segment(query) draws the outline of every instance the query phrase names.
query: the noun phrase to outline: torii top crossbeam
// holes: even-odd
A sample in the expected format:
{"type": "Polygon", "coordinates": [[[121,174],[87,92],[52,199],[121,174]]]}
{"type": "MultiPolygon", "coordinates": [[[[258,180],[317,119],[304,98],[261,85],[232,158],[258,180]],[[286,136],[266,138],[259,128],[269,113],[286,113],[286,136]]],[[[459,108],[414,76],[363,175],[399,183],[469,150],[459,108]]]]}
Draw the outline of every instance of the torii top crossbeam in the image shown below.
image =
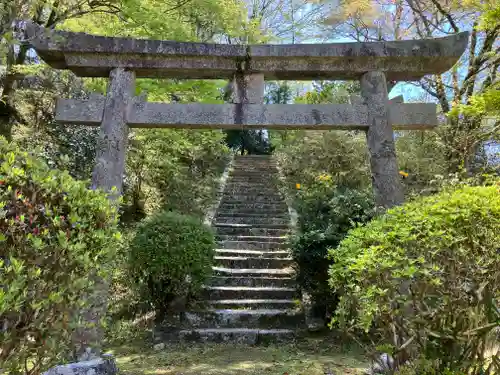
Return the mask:
{"type": "Polygon", "coordinates": [[[46,33],[32,27],[30,31],[34,37],[32,44],[44,61],[54,68],[69,69],[79,76],[90,77],[108,77],[111,70],[118,67],[134,70],[136,77],[160,77],[184,79],[231,79],[236,72],[261,73],[267,79],[292,80],[340,80],[359,79],[361,75],[369,71],[380,71],[385,73],[387,79],[393,81],[408,81],[417,80],[428,74],[437,74],[445,72],[453,66],[465,50],[468,40],[468,32],[437,39],[358,43],[253,45],[231,45],[152,40],[98,36],[78,33],[60,31],[46,33]]]}

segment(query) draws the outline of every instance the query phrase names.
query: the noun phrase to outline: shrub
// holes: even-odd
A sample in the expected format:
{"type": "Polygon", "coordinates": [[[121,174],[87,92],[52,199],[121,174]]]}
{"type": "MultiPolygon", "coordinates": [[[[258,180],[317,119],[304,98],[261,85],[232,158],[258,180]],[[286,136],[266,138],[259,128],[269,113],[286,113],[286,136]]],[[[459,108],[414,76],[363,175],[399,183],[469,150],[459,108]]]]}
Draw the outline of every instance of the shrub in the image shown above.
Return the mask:
{"type": "Polygon", "coordinates": [[[321,175],[316,184],[301,191],[300,198],[297,202],[297,211],[299,215],[299,233],[292,239],[292,253],[297,265],[297,279],[302,289],[308,292],[312,297],[317,315],[333,312],[337,298],[331,291],[328,284],[328,271],[329,263],[326,259],[329,248],[336,247],[349,231],[359,223],[364,223],[370,220],[374,214],[374,205],[371,191],[335,188],[328,183],[329,179],[327,175],[321,175]]]}
{"type": "Polygon", "coordinates": [[[136,235],[131,244],[129,263],[131,274],[143,299],[151,304],[159,314],[160,318],[165,316],[174,301],[180,297],[187,298],[197,294],[206,278],[211,273],[215,244],[214,236],[209,227],[205,226],[198,218],[182,215],[175,212],[164,211],[145,220],[139,225],[136,235]]]}
{"type": "Polygon", "coordinates": [[[437,366],[437,371],[459,371],[469,374],[480,374],[487,361],[488,341],[500,321],[497,303],[500,296],[500,186],[476,187],[465,186],[454,190],[446,189],[438,195],[420,199],[389,211],[383,216],[363,227],[352,230],[338,248],[329,251],[334,264],[330,267],[330,282],[333,290],[341,295],[334,322],[354,333],[361,331],[370,332],[374,343],[382,350],[394,355],[396,365],[404,362],[416,353],[437,366]]]}
{"type": "Polygon", "coordinates": [[[59,360],[67,354],[72,332],[84,323],[78,321],[78,310],[85,307],[86,296],[92,291],[93,283],[88,274],[95,272],[104,278],[108,271],[105,266],[112,255],[119,235],[116,228],[117,220],[116,211],[103,192],[88,190],[85,182],[76,181],[66,172],[50,169],[36,156],[20,150],[0,137],[0,321],[3,327],[0,331],[0,369],[13,374],[25,371],[25,365],[29,374],[37,374],[59,360]]]}

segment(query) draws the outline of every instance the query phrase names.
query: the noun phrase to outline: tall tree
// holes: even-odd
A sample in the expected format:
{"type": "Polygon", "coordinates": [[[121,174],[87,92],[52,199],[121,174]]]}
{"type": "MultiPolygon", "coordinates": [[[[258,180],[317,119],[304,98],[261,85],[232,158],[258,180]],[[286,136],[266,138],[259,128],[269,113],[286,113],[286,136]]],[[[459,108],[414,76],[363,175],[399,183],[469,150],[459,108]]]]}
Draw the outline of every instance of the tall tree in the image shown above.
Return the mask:
{"type": "Polygon", "coordinates": [[[12,98],[19,80],[23,78],[23,73],[17,67],[29,62],[33,55],[29,53],[30,47],[25,31],[26,20],[43,27],[51,28],[71,18],[80,17],[93,13],[104,13],[116,15],[120,12],[120,0],[97,0],[93,1],[83,0],[0,0],[0,63],[4,67],[0,80],[1,97],[0,104],[0,134],[10,139],[12,135],[11,130],[12,126],[15,121],[22,123],[23,119],[12,98]]]}
{"type": "Polygon", "coordinates": [[[462,2],[450,0],[359,0],[354,2],[341,1],[340,6],[330,13],[323,27],[323,33],[338,35],[359,41],[370,41],[433,38],[468,30],[470,34],[469,46],[466,53],[451,71],[440,75],[427,76],[415,84],[435,99],[446,117],[446,125],[441,131],[449,172],[457,172],[464,168],[470,171],[474,169],[472,161],[480,148],[485,137],[490,137],[492,132],[498,131],[498,122],[487,131],[482,128],[484,113],[463,113],[458,117],[452,110],[455,106],[471,104],[475,96],[485,93],[498,84],[498,73],[500,65],[500,50],[498,38],[500,34],[500,17],[495,17],[498,13],[498,0],[477,1],[473,0],[462,2]]]}

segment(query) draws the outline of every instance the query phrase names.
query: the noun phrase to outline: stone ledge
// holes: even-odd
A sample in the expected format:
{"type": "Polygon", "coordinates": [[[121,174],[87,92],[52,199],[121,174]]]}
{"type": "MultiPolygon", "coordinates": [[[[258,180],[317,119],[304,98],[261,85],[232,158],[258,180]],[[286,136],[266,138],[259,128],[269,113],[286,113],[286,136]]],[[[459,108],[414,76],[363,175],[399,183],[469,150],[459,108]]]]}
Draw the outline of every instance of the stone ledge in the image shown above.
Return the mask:
{"type": "Polygon", "coordinates": [[[92,360],[73,363],[62,365],[57,366],[50,369],[42,375],[114,375],[118,373],[118,369],[115,362],[114,358],[110,355],[103,355],[103,357],[92,360]]]}

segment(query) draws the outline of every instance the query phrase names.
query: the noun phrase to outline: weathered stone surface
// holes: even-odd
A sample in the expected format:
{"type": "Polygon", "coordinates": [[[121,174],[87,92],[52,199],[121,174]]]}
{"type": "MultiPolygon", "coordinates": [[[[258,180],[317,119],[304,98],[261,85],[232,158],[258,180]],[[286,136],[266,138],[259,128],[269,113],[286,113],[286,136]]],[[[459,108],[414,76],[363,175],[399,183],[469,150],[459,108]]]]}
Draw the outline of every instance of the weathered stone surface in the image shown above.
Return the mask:
{"type": "Polygon", "coordinates": [[[267,243],[277,243],[286,244],[288,240],[287,236],[271,236],[237,235],[227,235],[219,234],[215,237],[220,241],[240,241],[244,242],[255,241],[267,243]]]}
{"type": "Polygon", "coordinates": [[[277,237],[286,236],[290,234],[289,229],[270,228],[260,227],[250,227],[246,228],[244,227],[224,226],[221,223],[217,228],[218,235],[246,236],[272,236],[277,237]]]}
{"type": "Polygon", "coordinates": [[[214,274],[220,276],[243,277],[283,277],[288,278],[294,276],[295,273],[293,269],[238,269],[219,267],[213,267],[214,274]]]}
{"type": "Polygon", "coordinates": [[[219,212],[217,219],[217,223],[238,223],[252,225],[250,224],[267,225],[289,225],[290,220],[287,214],[283,214],[264,216],[261,214],[243,214],[237,213],[233,215],[224,216],[224,212],[219,212]]]}
{"type": "MultiPolygon", "coordinates": [[[[129,126],[135,128],[193,128],[197,129],[232,128],[307,129],[343,129],[348,130],[367,129],[369,125],[368,116],[368,107],[363,104],[273,104],[269,105],[255,104],[177,104],[149,103],[133,103],[127,121],[129,126]]],[[[389,107],[389,112],[394,129],[425,129],[437,126],[436,105],[431,103],[402,103],[396,102],[389,107]]],[[[63,123],[70,123],[97,126],[101,123],[104,105],[104,97],[89,100],[59,99],[57,104],[56,121],[63,123]]]]}
{"type": "Polygon", "coordinates": [[[304,317],[300,310],[294,309],[260,309],[252,310],[230,309],[212,309],[210,310],[187,313],[186,316],[187,323],[192,327],[201,328],[260,328],[268,329],[277,328],[293,328],[298,327],[304,324],[304,317]]]}
{"type": "Polygon", "coordinates": [[[282,199],[280,195],[276,191],[274,195],[249,194],[224,194],[223,196],[222,203],[239,202],[239,203],[252,202],[272,203],[274,202],[281,203],[282,199]]]}
{"type": "Polygon", "coordinates": [[[265,86],[263,74],[251,74],[240,72],[238,72],[235,76],[233,80],[233,92],[232,103],[239,104],[249,104],[262,103],[264,96],[264,90],[265,86]]]}
{"type": "Polygon", "coordinates": [[[105,355],[99,358],[93,360],[80,362],[57,366],[51,369],[44,373],[44,375],[114,375],[118,373],[118,370],[114,358],[111,356],[105,355]]]}
{"type": "Polygon", "coordinates": [[[117,68],[111,71],[103,113],[100,133],[97,146],[96,164],[94,168],[92,179],[92,185],[97,188],[101,188],[106,191],[110,191],[115,186],[117,195],[121,193],[122,187],[128,138],[127,112],[129,104],[132,102],[135,88],[135,74],[122,68],[117,68]]]}
{"type": "Polygon", "coordinates": [[[239,249],[241,250],[235,249],[215,249],[216,256],[223,256],[227,257],[232,256],[242,257],[261,258],[290,258],[290,252],[286,250],[251,250],[239,249]]]}
{"type": "MultiPolygon", "coordinates": [[[[116,199],[121,192],[125,165],[128,133],[128,127],[126,121],[126,112],[128,108],[128,104],[133,97],[134,89],[134,73],[120,68],[112,70],[105,100],[95,95],[90,101],[97,101],[103,103],[103,111],[101,127],[97,145],[96,162],[92,177],[92,188],[99,188],[110,193],[116,187],[116,191],[109,195],[111,199],[116,199]]],[[[95,287],[88,299],[90,307],[81,312],[84,321],[88,323],[87,327],[75,330],[73,337],[73,344],[79,360],[87,360],[94,359],[99,356],[103,333],[99,321],[104,315],[107,307],[108,287],[107,282],[96,275],[88,275],[95,279],[95,287]]]]}
{"type": "MultiPolygon", "coordinates": [[[[284,241],[260,241],[244,240],[240,240],[232,238],[227,238],[227,235],[226,238],[219,238],[219,247],[223,248],[234,249],[246,249],[255,250],[278,249],[286,249],[289,245],[284,241]]],[[[230,237],[235,237],[234,235],[230,237]]]]}
{"type": "Polygon", "coordinates": [[[273,257],[272,254],[268,257],[260,257],[238,256],[221,256],[219,255],[214,257],[214,264],[224,267],[241,268],[239,269],[250,268],[284,268],[291,267],[294,263],[293,259],[284,257],[273,257]]]}
{"type": "Polygon", "coordinates": [[[234,158],[231,158],[230,162],[229,162],[224,171],[220,179],[219,180],[218,193],[215,199],[212,204],[207,210],[205,214],[204,221],[204,225],[211,226],[213,221],[221,202],[222,194],[225,190],[230,170],[234,161],[234,158]]]}
{"type": "Polygon", "coordinates": [[[208,303],[212,308],[217,309],[289,309],[296,308],[297,304],[295,300],[291,299],[276,299],[278,298],[260,299],[256,298],[246,299],[239,298],[237,299],[220,299],[208,301],[208,303]]]}
{"type": "Polygon", "coordinates": [[[305,321],[307,328],[309,332],[317,332],[325,328],[325,321],[314,314],[314,304],[311,295],[305,292],[302,292],[302,307],[304,311],[305,321]]]}
{"type": "Polygon", "coordinates": [[[226,276],[212,276],[209,281],[210,285],[217,286],[252,286],[259,287],[263,286],[282,287],[295,287],[295,279],[291,277],[279,277],[251,276],[244,277],[226,276]]]}
{"type": "Polygon", "coordinates": [[[294,338],[294,333],[292,330],[282,329],[273,329],[269,330],[259,329],[235,328],[215,328],[213,329],[201,329],[185,330],[180,332],[181,340],[186,341],[213,342],[217,342],[221,343],[225,342],[229,342],[252,345],[269,342],[269,341],[288,342],[294,338]]]}
{"type": "Polygon", "coordinates": [[[205,294],[209,300],[237,299],[241,298],[246,299],[292,299],[297,296],[297,291],[293,288],[260,287],[243,287],[221,286],[213,286],[209,287],[205,287],[205,294]]]}
{"type": "Polygon", "coordinates": [[[112,68],[121,67],[135,70],[138,77],[167,77],[197,79],[231,79],[240,70],[263,74],[268,79],[311,80],[322,79],[338,80],[343,79],[357,79],[367,71],[382,71],[387,73],[387,78],[391,80],[416,80],[427,74],[441,73],[451,68],[465,50],[469,34],[463,33],[436,39],[361,43],[257,45],[245,46],[179,42],[106,37],[60,31],[52,32],[42,32],[32,29],[31,34],[36,35],[32,43],[40,56],[50,65],[56,68],[67,68],[81,76],[92,76],[107,77],[112,68]]]}
{"type": "Polygon", "coordinates": [[[384,208],[389,208],[404,202],[404,197],[403,188],[399,178],[391,120],[389,112],[389,103],[387,91],[386,78],[383,72],[369,72],[364,74],[361,80],[361,94],[369,110],[369,121],[370,125],[367,131],[367,142],[370,155],[370,162],[372,178],[372,184],[374,192],[376,204],[384,208]]]}

